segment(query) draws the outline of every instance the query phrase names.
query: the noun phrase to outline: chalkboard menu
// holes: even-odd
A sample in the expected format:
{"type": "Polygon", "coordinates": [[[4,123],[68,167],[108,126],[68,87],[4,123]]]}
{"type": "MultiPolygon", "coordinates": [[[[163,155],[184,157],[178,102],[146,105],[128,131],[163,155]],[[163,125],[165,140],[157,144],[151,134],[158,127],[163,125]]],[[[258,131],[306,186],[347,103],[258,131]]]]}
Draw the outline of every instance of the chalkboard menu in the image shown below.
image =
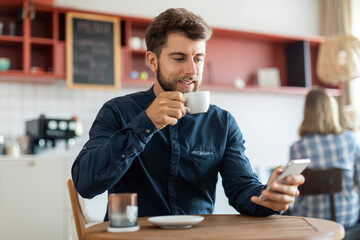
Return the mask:
{"type": "Polygon", "coordinates": [[[120,86],[119,71],[120,67],[119,62],[120,53],[119,32],[119,23],[118,18],[91,14],[75,13],[71,12],[66,15],[66,48],[67,86],[70,88],[95,88],[116,89],[120,86]]]}

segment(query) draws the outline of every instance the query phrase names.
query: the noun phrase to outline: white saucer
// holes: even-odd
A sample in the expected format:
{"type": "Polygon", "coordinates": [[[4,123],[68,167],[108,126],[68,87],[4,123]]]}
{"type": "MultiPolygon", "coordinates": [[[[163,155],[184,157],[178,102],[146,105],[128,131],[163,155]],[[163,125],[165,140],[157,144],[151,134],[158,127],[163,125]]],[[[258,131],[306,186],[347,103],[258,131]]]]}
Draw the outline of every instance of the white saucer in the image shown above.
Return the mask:
{"type": "Polygon", "coordinates": [[[110,232],[115,232],[113,233],[120,232],[132,232],[137,231],[141,228],[138,225],[137,226],[127,227],[107,227],[107,231],[110,232]]]}
{"type": "Polygon", "coordinates": [[[152,217],[148,218],[148,221],[162,228],[170,229],[183,228],[188,228],[192,227],[192,225],[196,224],[204,220],[204,216],[184,215],[170,215],[168,216],[164,216],[152,217]]]}

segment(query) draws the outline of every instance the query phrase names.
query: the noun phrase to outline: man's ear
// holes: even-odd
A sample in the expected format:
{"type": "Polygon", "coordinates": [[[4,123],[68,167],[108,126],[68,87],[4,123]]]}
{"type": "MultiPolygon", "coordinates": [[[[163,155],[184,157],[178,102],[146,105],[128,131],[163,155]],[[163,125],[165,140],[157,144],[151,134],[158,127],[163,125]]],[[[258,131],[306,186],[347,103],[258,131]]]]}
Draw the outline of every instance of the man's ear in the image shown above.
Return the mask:
{"type": "Polygon", "coordinates": [[[151,70],[151,71],[155,73],[157,71],[158,65],[158,59],[156,55],[156,54],[151,51],[147,51],[145,55],[146,59],[151,70]]]}

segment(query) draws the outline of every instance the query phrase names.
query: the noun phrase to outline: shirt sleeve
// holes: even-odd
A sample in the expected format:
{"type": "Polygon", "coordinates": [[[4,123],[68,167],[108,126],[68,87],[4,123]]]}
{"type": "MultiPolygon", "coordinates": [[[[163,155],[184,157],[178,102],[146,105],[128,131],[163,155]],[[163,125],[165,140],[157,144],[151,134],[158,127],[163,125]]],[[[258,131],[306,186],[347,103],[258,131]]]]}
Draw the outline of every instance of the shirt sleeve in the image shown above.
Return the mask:
{"type": "Polygon", "coordinates": [[[266,186],[261,184],[253,170],[248,159],[245,155],[245,149],[243,136],[234,118],[229,113],[228,122],[228,134],[226,147],[221,172],[220,171],[223,181],[223,185],[225,193],[229,200],[229,204],[235,208],[239,213],[247,215],[262,216],[272,215],[273,214],[278,213],[268,208],[252,203],[250,199],[253,196],[259,196],[266,186]]]}
{"type": "Polygon", "coordinates": [[[129,168],[135,157],[139,155],[144,149],[146,145],[150,140],[154,133],[158,131],[148,117],[144,110],[137,116],[127,123],[123,116],[119,112],[112,109],[110,105],[105,104],[98,114],[90,130],[90,138],[78,155],[72,167],[72,176],[76,189],[82,197],[91,198],[106,191],[119,181],[129,168]]]}

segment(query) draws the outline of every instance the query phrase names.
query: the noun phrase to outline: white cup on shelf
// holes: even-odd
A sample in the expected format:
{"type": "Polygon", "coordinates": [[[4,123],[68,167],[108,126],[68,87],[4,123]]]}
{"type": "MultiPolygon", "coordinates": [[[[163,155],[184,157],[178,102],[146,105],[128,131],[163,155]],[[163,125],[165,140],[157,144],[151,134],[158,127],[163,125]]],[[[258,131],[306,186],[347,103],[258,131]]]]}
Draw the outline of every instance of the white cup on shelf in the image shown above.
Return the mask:
{"type": "Polygon", "coordinates": [[[140,50],[142,47],[142,41],[140,37],[139,37],[133,36],[135,37],[131,37],[130,40],[130,48],[134,50],[140,50]]]}

